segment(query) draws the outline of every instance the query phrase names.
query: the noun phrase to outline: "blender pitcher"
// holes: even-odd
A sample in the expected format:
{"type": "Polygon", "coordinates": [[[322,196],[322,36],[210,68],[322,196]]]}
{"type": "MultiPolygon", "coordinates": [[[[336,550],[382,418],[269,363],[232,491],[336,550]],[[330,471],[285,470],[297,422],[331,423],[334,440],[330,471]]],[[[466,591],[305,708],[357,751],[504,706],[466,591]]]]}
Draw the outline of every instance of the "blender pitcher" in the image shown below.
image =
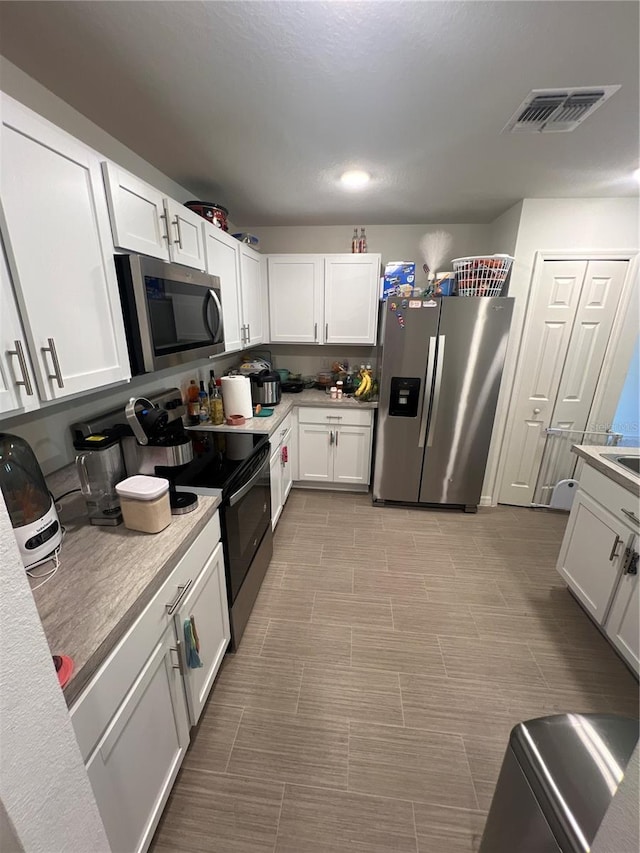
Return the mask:
{"type": "Polygon", "coordinates": [[[76,464],[82,492],[86,505],[90,523],[96,525],[116,526],[122,522],[122,516],[119,499],[115,486],[126,477],[119,439],[101,435],[91,435],[81,441],[73,443],[77,451],[76,464]]]}

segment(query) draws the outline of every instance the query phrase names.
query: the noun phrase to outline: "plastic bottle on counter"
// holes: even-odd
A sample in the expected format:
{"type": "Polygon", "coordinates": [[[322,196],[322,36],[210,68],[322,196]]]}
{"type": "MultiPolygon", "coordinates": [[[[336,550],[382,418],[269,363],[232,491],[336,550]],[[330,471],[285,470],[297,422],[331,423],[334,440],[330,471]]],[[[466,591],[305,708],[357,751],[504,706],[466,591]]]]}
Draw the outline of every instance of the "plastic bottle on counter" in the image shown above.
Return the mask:
{"type": "Polygon", "coordinates": [[[355,226],[354,233],[352,238],[351,247],[351,253],[359,253],[359,247],[358,230],[355,226]]]}
{"type": "Polygon", "coordinates": [[[203,379],[200,382],[200,390],[198,396],[199,401],[198,412],[198,423],[206,423],[209,419],[210,414],[209,407],[209,400],[203,379]]]}
{"type": "Polygon", "coordinates": [[[365,228],[362,226],[359,240],[358,253],[367,253],[367,241],[365,233],[365,228]]]}
{"type": "Polygon", "coordinates": [[[199,391],[195,380],[191,380],[187,390],[187,414],[189,425],[195,425],[199,423],[199,391]]]}

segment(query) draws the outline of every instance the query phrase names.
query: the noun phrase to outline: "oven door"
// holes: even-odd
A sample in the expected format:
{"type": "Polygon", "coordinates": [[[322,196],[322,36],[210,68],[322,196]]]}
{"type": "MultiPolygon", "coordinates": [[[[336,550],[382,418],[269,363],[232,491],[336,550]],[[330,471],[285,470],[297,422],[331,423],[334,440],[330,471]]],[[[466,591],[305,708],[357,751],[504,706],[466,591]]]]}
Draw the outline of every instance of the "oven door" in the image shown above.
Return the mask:
{"type": "Polygon", "coordinates": [[[270,443],[262,449],[244,478],[230,487],[229,496],[225,495],[223,502],[223,519],[225,534],[226,561],[229,584],[230,603],[234,601],[250,568],[254,556],[259,547],[266,530],[270,528],[271,521],[270,474],[270,443]]]}
{"type": "Polygon", "coordinates": [[[179,365],[224,352],[224,343],[220,284],[218,278],[178,265],[136,255],[115,256],[117,267],[133,372],[137,374],[179,365]]]}

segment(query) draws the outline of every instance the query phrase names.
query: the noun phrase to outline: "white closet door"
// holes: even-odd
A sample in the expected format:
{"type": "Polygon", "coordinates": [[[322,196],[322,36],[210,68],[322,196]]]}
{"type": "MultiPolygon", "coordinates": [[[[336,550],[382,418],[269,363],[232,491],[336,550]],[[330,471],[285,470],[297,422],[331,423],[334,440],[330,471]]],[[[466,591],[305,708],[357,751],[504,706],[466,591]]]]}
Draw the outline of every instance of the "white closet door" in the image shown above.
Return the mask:
{"type": "Polygon", "coordinates": [[[506,461],[499,498],[500,502],[524,506],[531,504],[545,442],[545,431],[550,425],[575,316],[587,268],[587,261],[546,261],[540,279],[534,283],[538,290],[526,320],[527,331],[514,386],[514,395],[509,414],[511,427],[506,446],[506,461]]]}

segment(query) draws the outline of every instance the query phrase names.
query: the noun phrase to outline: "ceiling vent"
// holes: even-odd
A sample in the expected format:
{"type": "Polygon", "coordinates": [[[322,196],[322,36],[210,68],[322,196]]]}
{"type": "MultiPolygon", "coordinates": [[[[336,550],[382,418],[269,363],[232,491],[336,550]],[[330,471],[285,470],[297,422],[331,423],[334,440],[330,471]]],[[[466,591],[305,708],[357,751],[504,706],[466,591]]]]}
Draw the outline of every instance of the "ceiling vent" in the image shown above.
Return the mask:
{"type": "Polygon", "coordinates": [[[516,111],[503,130],[503,132],[521,133],[528,132],[571,132],[618,90],[620,85],[559,89],[533,90],[516,111]]]}

